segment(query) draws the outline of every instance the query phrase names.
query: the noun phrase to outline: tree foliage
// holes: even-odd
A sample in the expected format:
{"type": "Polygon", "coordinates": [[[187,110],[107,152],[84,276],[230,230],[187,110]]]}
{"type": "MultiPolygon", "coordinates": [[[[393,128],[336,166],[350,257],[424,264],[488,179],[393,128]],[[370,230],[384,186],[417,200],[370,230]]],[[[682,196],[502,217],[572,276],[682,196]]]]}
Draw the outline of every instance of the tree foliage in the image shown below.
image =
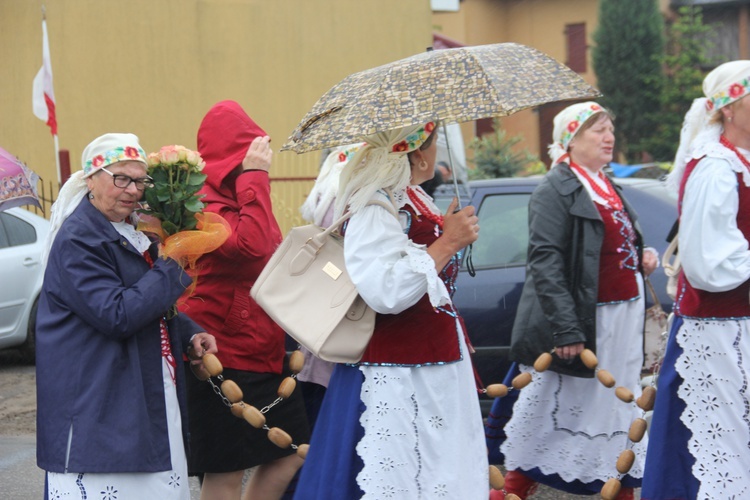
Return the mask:
{"type": "Polygon", "coordinates": [[[599,89],[603,94],[600,102],[616,114],[617,148],[630,160],[638,161],[645,141],[653,131],[658,121],[658,115],[652,111],[659,110],[663,80],[661,60],[664,49],[664,23],[658,7],[658,0],[600,0],[599,25],[593,37],[596,44],[592,56],[599,89]]]}
{"type": "Polygon", "coordinates": [[[707,42],[707,35],[712,28],[703,24],[702,11],[698,6],[685,6],[680,8],[674,22],[666,26],[666,49],[662,59],[665,75],[665,81],[660,97],[659,118],[653,134],[643,142],[643,147],[658,161],[672,161],[679,142],[679,137],[683,119],[693,100],[703,95],[702,91],[703,69],[710,64],[706,56],[707,42]]]}
{"type": "Polygon", "coordinates": [[[526,149],[520,149],[513,147],[523,140],[521,136],[508,136],[506,131],[502,129],[501,121],[495,117],[493,121],[494,132],[472,139],[468,146],[475,154],[471,161],[477,169],[470,171],[470,177],[474,179],[508,177],[512,177],[534,167],[539,163],[539,159],[526,149]]]}

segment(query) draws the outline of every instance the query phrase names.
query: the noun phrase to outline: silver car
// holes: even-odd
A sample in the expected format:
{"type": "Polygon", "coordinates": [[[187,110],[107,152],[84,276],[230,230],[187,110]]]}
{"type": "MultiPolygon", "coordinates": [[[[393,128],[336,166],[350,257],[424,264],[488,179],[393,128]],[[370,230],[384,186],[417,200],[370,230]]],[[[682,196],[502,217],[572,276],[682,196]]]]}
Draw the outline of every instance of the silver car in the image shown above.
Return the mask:
{"type": "Polygon", "coordinates": [[[12,208],[0,212],[0,349],[11,348],[19,349],[25,361],[34,362],[34,335],[37,305],[42,283],[44,270],[40,256],[49,230],[49,223],[46,219],[20,208],[12,208]]]}

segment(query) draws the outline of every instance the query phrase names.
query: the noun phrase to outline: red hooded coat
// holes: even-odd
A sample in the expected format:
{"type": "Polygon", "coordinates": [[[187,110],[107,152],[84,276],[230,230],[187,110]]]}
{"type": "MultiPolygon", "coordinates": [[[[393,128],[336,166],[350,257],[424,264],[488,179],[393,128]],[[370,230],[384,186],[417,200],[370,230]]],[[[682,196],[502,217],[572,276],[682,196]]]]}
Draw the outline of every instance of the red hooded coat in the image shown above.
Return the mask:
{"type": "Polygon", "coordinates": [[[268,135],[233,101],[222,101],[212,107],[202,121],[197,135],[198,149],[206,164],[203,172],[208,176],[202,192],[205,196],[206,211],[218,213],[228,221],[232,229],[231,237],[218,249],[200,258],[198,262],[199,273],[196,290],[180,309],[216,337],[219,350],[218,355],[224,367],[247,371],[281,373],[285,354],[284,333],[250,296],[250,289],[282,239],[281,232],[272,212],[268,172],[253,170],[235,174],[254,138],[268,135]]]}

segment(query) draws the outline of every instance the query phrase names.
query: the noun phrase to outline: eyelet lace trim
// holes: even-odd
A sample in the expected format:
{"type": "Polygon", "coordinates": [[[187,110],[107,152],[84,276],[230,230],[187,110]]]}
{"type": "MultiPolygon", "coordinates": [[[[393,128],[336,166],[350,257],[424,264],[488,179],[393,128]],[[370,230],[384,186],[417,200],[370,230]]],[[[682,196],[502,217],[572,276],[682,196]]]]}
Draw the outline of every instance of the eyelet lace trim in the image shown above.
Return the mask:
{"type": "Polygon", "coordinates": [[[676,369],[683,381],[678,390],[678,395],[687,405],[680,419],[692,434],[688,442],[689,451],[696,460],[691,472],[701,482],[697,498],[715,498],[720,491],[721,498],[746,498],[750,489],[746,479],[747,465],[750,461],[750,402],[748,398],[748,340],[748,320],[710,321],[685,319],[677,335],[677,341],[684,351],[676,363],[676,369]]]}

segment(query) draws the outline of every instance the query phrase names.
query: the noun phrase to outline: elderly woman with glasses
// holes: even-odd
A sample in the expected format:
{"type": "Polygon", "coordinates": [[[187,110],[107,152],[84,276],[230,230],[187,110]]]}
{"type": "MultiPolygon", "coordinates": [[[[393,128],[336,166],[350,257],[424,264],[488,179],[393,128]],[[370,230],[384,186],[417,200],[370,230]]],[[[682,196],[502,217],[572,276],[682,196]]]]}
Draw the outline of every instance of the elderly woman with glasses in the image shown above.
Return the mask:
{"type": "Polygon", "coordinates": [[[37,465],[46,471],[47,498],[79,498],[96,497],[189,499],[185,442],[186,424],[184,372],[176,366],[190,347],[195,357],[217,351],[214,338],[183,314],[170,313],[176,300],[192,282],[175,260],[159,257],[157,245],[135,227],[134,211],[151,180],[146,174],[146,156],[134,134],[106,134],[94,140],[83,152],[83,170],[75,173],[66,183],[52,209],[51,226],[44,258],[47,264],[39,305],[36,332],[37,354],[37,465]]]}

